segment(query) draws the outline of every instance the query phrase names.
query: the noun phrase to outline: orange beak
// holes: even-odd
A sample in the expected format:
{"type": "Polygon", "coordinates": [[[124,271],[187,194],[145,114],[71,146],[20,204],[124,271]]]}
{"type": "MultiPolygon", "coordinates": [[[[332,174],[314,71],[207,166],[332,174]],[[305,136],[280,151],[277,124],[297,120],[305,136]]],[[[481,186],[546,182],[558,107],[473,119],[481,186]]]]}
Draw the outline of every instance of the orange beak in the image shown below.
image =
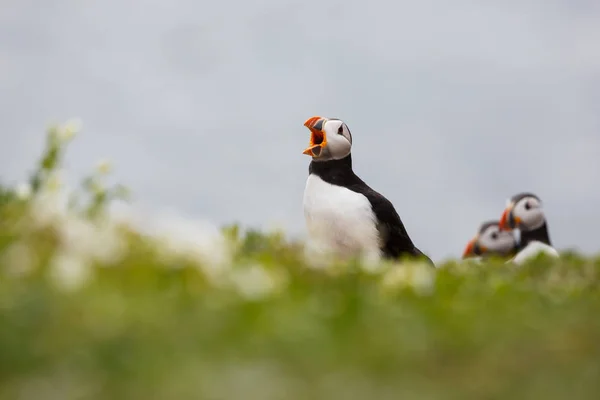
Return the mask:
{"type": "Polygon", "coordinates": [[[474,256],[474,245],[475,241],[476,240],[472,239],[467,244],[463,252],[462,257],[464,259],[469,258],[474,256]]]}
{"type": "Polygon", "coordinates": [[[319,157],[327,143],[326,135],[323,129],[324,123],[328,120],[325,118],[317,116],[313,116],[304,122],[304,126],[308,128],[311,132],[310,140],[309,145],[303,152],[303,154],[312,156],[313,157],[319,157]]]}
{"type": "Polygon", "coordinates": [[[513,210],[514,204],[509,204],[511,205],[507,206],[503,212],[499,222],[499,230],[509,231],[518,227],[521,221],[519,217],[514,217],[512,212],[513,210]]]}
{"type": "Polygon", "coordinates": [[[478,239],[479,239],[478,235],[477,235],[468,242],[463,252],[462,257],[464,259],[473,257],[481,255],[486,252],[487,252],[487,248],[478,244],[478,239]]]}

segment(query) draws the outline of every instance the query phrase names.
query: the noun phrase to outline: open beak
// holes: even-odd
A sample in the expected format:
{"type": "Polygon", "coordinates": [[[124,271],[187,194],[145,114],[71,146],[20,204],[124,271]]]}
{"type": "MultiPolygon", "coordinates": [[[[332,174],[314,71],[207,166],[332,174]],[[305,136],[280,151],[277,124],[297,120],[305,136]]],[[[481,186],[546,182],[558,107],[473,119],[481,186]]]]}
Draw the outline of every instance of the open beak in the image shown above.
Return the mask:
{"type": "Polygon", "coordinates": [[[483,246],[480,246],[478,242],[479,236],[477,235],[471,239],[467,244],[464,249],[462,257],[463,259],[475,257],[481,255],[487,251],[487,248],[483,246]]]}
{"type": "Polygon", "coordinates": [[[499,230],[509,231],[518,227],[521,221],[519,217],[514,217],[513,210],[514,204],[510,203],[505,209],[502,214],[501,218],[499,222],[499,230]]]}
{"type": "Polygon", "coordinates": [[[303,154],[312,156],[313,157],[319,157],[322,152],[322,149],[327,145],[327,140],[325,132],[323,128],[325,123],[328,119],[319,116],[315,116],[308,119],[304,122],[304,126],[308,128],[311,132],[310,140],[309,145],[303,152],[303,154]]]}

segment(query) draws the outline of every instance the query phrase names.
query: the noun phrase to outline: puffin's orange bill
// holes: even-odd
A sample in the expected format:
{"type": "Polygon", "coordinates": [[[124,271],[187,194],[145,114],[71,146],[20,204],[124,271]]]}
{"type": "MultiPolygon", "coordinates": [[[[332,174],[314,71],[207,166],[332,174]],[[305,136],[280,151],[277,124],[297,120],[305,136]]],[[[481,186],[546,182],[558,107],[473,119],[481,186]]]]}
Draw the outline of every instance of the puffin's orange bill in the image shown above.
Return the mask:
{"type": "Polygon", "coordinates": [[[518,227],[521,221],[519,217],[515,217],[511,216],[513,206],[512,204],[505,208],[503,212],[499,222],[499,229],[501,230],[508,231],[518,227]],[[513,219],[512,224],[510,219],[513,219]]]}
{"type": "Polygon", "coordinates": [[[467,244],[463,252],[462,257],[464,259],[475,256],[474,255],[474,249],[475,239],[471,239],[467,244]]]}
{"type": "Polygon", "coordinates": [[[314,116],[304,121],[304,126],[308,128],[311,132],[310,140],[309,145],[303,152],[303,154],[312,156],[317,158],[321,153],[322,149],[326,146],[327,142],[326,135],[323,129],[323,126],[327,119],[319,116],[314,116]]]}
{"type": "Polygon", "coordinates": [[[509,210],[507,207],[503,212],[499,222],[499,229],[502,230],[507,230],[508,228],[508,216],[509,210]]]}
{"type": "Polygon", "coordinates": [[[318,157],[320,154],[322,149],[322,145],[318,144],[317,145],[313,145],[305,149],[302,154],[309,155],[314,157],[318,157]]]}
{"type": "Polygon", "coordinates": [[[479,235],[474,236],[467,244],[463,252],[462,258],[464,259],[477,256],[487,252],[489,250],[485,246],[481,246],[478,242],[479,238],[479,235]]]}
{"type": "Polygon", "coordinates": [[[304,126],[312,130],[312,129],[315,125],[317,121],[323,119],[322,117],[318,116],[314,116],[308,119],[304,122],[304,126]]]}

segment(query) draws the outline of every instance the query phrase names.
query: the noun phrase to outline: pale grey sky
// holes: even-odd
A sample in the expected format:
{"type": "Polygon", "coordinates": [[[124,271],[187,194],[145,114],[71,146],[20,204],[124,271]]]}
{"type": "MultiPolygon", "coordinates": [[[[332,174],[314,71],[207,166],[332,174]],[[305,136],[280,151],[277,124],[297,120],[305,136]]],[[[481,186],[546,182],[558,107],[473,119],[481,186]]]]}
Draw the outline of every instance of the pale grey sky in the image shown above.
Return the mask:
{"type": "Polygon", "coordinates": [[[434,258],[457,257],[482,220],[500,217],[506,198],[518,191],[533,191],[544,200],[554,246],[597,252],[600,217],[600,41],[600,2],[593,0],[448,1],[442,0],[397,1],[285,0],[202,2],[187,0],[138,1],[128,0],[3,0],[0,15],[0,179],[11,182],[21,181],[38,155],[47,123],[79,116],[85,125],[81,136],[73,143],[68,159],[69,174],[77,178],[103,156],[114,160],[117,178],[131,187],[138,202],[146,207],[167,208],[218,223],[240,222],[246,226],[264,227],[273,221],[283,221],[292,234],[304,234],[302,199],[309,158],[301,154],[309,139],[303,121],[314,114],[341,118],[348,123],[354,138],[353,156],[356,173],[393,202],[417,246],[434,258]]]}

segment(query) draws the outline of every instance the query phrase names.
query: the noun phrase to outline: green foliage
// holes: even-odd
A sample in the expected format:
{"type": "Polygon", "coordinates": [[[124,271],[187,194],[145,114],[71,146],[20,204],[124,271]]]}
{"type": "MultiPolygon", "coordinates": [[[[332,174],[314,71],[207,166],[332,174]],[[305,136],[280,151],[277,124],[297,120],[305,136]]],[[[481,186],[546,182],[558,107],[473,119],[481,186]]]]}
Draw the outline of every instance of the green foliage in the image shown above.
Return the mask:
{"type": "Polygon", "coordinates": [[[496,259],[480,264],[450,260],[435,271],[422,263],[383,264],[374,269],[353,261],[337,261],[318,267],[305,257],[302,243],[288,241],[284,234],[245,230],[237,225],[223,227],[219,235],[190,230],[181,238],[167,231],[152,236],[127,222],[114,220],[106,210],[110,202],[124,194],[124,187],[103,188],[106,167],[84,179],[78,193],[71,193],[63,210],[53,201],[62,193],[51,180],[61,165],[68,136],[63,128],[50,132],[47,146],[32,177],[29,197],[13,187],[0,192],[0,398],[11,399],[497,399],[596,399],[600,393],[600,259],[588,259],[571,252],[557,260],[540,257],[519,268],[496,259]]]}
{"type": "Polygon", "coordinates": [[[16,196],[13,190],[4,186],[0,184],[0,207],[6,206],[8,204],[15,201],[16,197],[16,196]]]}

